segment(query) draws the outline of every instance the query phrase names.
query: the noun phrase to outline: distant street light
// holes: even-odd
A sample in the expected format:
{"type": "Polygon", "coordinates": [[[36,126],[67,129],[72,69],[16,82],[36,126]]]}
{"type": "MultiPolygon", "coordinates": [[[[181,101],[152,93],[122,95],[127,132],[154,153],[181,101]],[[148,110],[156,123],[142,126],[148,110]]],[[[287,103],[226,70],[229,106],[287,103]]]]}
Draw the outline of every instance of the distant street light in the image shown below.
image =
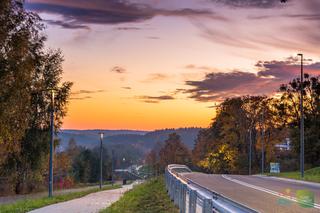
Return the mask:
{"type": "Polygon", "coordinates": [[[111,165],[111,178],[112,186],[114,183],[114,174],[113,176],[114,168],[114,160],[115,156],[113,148],[112,150],[112,155],[111,162],[112,160],[111,165]]]}
{"type": "Polygon", "coordinates": [[[102,188],[102,144],[104,135],[105,134],[101,132],[99,133],[100,137],[100,184],[99,186],[101,190],[102,188]]]}
{"type": "Polygon", "coordinates": [[[249,147],[249,175],[251,175],[252,171],[251,173],[252,161],[252,129],[250,126],[249,133],[249,144],[250,142],[249,147]]]}
{"type": "Polygon", "coordinates": [[[297,55],[301,57],[301,73],[300,82],[301,80],[300,87],[300,115],[301,113],[300,122],[300,168],[301,178],[304,178],[304,119],[303,100],[304,86],[304,82],[303,63],[303,54],[299,54],[297,55]]]}
{"type": "Polygon", "coordinates": [[[261,173],[263,176],[264,172],[264,167],[265,161],[264,163],[265,159],[264,152],[264,148],[265,132],[264,126],[265,120],[265,109],[263,109],[262,116],[262,122],[261,126],[262,124],[261,128],[262,126],[261,133],[261,173]]]}
{"type": "Polygon", "coordinates": [[[51,100],[50,117],[50,129],[51,127],[50,136],[50,149],[49,166],[49,184],[48,188],[49,192],[49,197],[52,197],[53,187],[53,150],[54,132],[54,106],[55,90],[53,89],[51,89],[51,100]]]}

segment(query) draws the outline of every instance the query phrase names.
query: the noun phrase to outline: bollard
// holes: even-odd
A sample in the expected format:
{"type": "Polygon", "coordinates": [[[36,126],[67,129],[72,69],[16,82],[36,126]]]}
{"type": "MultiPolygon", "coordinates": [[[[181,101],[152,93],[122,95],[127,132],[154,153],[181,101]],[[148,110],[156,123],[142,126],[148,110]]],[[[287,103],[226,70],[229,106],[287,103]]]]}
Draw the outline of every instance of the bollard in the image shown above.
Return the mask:
{"type": "Polygon", "coordinates": [[[211,199],[205,199],[204,198],[203,203],[202,213],[212,213],[213,204],[211,199]]]}
{"type": "Polygon", "coordinates": [[[196,190],[190,190],[189,199],[189,213],[196,213],[197,199],[197,194],[196,190]]]}

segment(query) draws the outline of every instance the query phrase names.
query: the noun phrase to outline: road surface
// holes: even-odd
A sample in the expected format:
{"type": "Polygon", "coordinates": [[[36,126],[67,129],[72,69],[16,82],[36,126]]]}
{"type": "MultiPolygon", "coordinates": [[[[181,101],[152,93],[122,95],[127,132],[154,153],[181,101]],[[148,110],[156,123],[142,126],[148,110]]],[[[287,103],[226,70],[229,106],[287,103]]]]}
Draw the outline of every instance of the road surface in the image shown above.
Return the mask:
{"type": "Polygon", "coordinates": [[[30,213],[57,213],[61,212],[70,213],[91,213],[98,212],[103,209],[109,206],[113,203],[117,201],[124,193],[126,191],[132,188],[133,184],[129,185],[126,185],[119,189],[107,190],[90,194],[83,197],[72,200],[51,205],[31,211],[30,213]]]}
{"type": "Polygon", "coordinates": [[[207,188],[233,200],[256,210],[259,212],[284,213],[320,212],[320,184],[299,183],[288,180],[277,179],[272,177],[254,176],[228,175],[211,175],[200,173],[184,173],[183,176],[202,186],[207,188]],[[314,195],[314,208],[306,208],[299,205],[296,194],[298,190],[306,190],[314,195]]]}

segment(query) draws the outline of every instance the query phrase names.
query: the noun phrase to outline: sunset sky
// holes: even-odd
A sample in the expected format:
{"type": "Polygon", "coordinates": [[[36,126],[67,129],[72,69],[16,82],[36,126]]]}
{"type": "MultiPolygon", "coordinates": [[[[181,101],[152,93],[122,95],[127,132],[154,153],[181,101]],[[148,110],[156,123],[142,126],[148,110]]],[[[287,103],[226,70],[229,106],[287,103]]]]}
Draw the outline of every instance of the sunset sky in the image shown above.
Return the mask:
{"type": "Polygon", "coordinates": [[[26,9],[39,13],[47,27],[45,32],[48,36],[47,46],[54,49],[60,48],[64,55],[64,80],[75,82],[67,116],[64,120],[63,128],[82,129],[141,129],[146,130],[182,127],[207,127],[216,113],[213,106],[228,97],[243,95],[271,95],[278,90],[280,84],[287,82],[299,73],[297,53],[302,52],[307,59],[306,72],[313,74],[320,74],[319,52],[320,48],[320,0],[290,0],[285,4],[281,4],[279,0],[89,0],[26,0],[26,9]]]}

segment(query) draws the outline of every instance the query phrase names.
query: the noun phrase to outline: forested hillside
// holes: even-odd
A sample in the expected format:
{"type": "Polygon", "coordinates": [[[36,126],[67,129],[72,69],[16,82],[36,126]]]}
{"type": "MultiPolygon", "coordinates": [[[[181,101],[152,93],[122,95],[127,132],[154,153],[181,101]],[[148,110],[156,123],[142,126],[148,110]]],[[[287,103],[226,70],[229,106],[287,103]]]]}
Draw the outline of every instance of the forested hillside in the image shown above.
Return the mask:
{"type": "Polygon", "coordinates": [[[180,135],[183,143],[191,150],[194,146],[195,140],[201,128],[181,128],[177,129],[169,129],[150,131],[152,132],[129,130],[62,130],[58,135],[62,149],[66,148],[68,141],[72,138],[78,143],[76,144],[89,148],[93,148],[99,144],[99,132],[104,132],[105,136],[104,143],[108,146],[114,146],[123,144],[132,145],[138,148],[144,152],[150,151],[157,142],[164,142],[168,137],[168,135],[175,132],[180,135]]]}

